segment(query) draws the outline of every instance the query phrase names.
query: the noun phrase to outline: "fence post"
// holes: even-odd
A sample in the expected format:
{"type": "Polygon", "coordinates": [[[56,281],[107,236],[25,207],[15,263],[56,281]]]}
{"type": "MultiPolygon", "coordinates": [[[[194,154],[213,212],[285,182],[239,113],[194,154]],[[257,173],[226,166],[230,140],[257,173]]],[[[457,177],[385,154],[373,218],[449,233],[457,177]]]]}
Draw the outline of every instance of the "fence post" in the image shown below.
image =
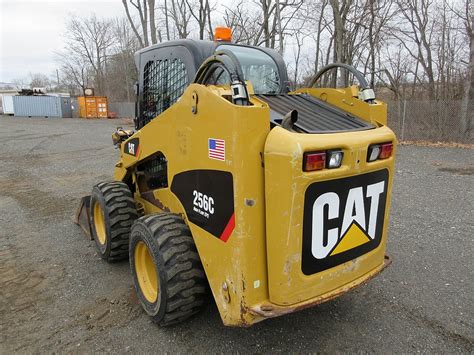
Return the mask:
{"type": "Polygon", "coordinates": [[[403,107],[402,120],[401,137],[401,141],[404,141],[405,135],[405,126],[406,108],[406,100],[403,100],[403,107]]]}

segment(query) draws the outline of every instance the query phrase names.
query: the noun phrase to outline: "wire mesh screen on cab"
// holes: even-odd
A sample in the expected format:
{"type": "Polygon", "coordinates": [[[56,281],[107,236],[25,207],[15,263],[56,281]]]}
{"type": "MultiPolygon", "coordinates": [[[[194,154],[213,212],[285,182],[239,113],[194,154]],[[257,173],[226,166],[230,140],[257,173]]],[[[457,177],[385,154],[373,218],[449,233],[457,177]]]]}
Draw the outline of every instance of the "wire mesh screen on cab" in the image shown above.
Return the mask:
{"type": "Polygon", "coordinates": [[[188,84],[188,77],[186,67],[184,63],[178,58],[173,59],[169,59],[149,61],[144,67],[143,78],[143,90],[142,99],[140,103],[140,114],[138,118],[138,129],[144,126],[168,108],[177,101],[184,91],[188,84]]]}

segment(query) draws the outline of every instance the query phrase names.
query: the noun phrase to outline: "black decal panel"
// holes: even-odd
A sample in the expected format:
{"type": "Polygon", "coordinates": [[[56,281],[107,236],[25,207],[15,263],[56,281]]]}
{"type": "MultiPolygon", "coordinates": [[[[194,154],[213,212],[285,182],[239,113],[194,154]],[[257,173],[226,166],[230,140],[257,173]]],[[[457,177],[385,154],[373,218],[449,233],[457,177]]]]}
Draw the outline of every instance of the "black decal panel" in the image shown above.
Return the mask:
{"type": "Polygon", "coordinates": [[[136,157],[137,155],[138,157],[140,147],[139,144],[139,138],[134,138],[125,142],[124,151],[125,153],[136,157]]]}
{"type": "Polygon", "coordinates": [[[388,169],[341,179],[313,183],[307,188],[305,195],[303,225],[302,272],[306,275],[314,274],[339,265],[356,258],[378,247],[382,238],[388,186],[388,169]]]}
{"type": "Polygon", "coordinates": [[[233,180],[232,174],[229,172],[214,170],[190,170],[175,175],[171,187],[171,191],[176,195],[183,205],[189,220],[221,240],[227,241],[234,227],[234,203],[233,180]]]}

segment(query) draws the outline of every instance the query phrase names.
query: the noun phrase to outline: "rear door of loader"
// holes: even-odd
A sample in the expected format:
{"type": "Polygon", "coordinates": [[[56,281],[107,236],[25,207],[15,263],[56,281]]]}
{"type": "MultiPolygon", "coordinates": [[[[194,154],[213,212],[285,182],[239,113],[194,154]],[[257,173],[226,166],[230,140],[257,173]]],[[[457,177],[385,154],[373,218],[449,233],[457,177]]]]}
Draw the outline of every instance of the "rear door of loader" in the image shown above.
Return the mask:
{"type": "Polygon", "coordinates": [[[281,305],[290,305],[310,299],[326,299],[348,290],[359,278],[384,265],[384,258],[393,167],[393,155],[387,159],[367,163],[367,152],[370,144],[396,141],[392,131],[385,127],[352,132],[324,134],[305,134],[292,132],[276,126],[268,135],[265,146],[265,188],[267,255],[270,302],[281,305]],[[344,152],[342,167],[308,172],[303,171],[303,153],[308,152],[321,152],[336,149],[344,152]]]}

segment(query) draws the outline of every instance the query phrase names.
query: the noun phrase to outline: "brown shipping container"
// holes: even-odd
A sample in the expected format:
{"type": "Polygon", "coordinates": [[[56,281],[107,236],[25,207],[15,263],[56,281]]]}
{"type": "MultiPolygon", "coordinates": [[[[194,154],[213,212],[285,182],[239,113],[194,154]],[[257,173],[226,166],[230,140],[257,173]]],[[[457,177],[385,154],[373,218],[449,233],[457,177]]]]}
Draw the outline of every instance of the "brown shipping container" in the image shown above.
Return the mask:
{"type": "Polygon", "coordinates": [[[107,97],[101,96],[82,96],[78,98],[79,110],[79,116],[82,118],[108,118],[108,106],[107,97]]]}

